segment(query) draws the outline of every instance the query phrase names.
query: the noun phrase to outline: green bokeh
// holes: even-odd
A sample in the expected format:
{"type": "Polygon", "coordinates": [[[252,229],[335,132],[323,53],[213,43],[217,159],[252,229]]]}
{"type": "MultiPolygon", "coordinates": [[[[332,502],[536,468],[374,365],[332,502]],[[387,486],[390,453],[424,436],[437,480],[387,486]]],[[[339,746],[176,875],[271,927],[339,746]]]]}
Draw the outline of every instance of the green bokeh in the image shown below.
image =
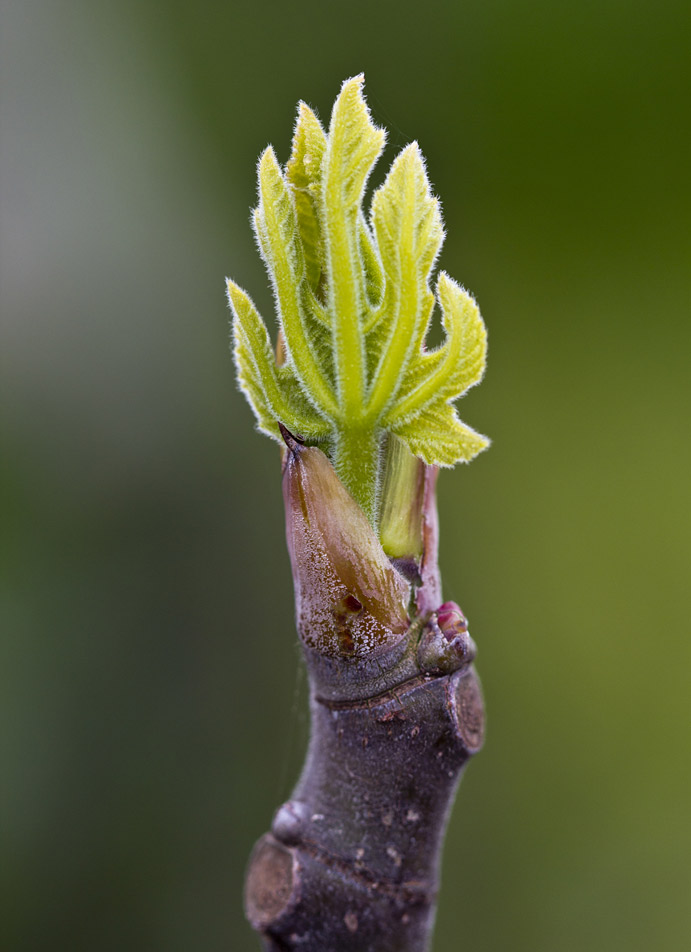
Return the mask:
{"type": "Polygon", "coordinates": [[[331,2],[292,4],[9,0],[3,5],[2,196],[2,665],[1,672],[3,929],[13,950],[213,952],[259,948],[241,913],[241,884],[246,855],[295,780],[306,737],[305,689],[298,659],[275,447],[252,432],[252,418],[233,382],[222,277],[232,273],[269,315],[272,302],[248,226],[256,157],[269,140],[286,160],[296,101],[304,97],[325,118],[342,79],[364,69],[373,115],[391,133],[384,165],[406,141],[419,139],[450,231],[440,264],[478,296],[490,333],[489,376],[461,405],[461,416],[495,441],[490,453],[440,479],[445,596],[459,601],[470,618],[488,703],[488,742],[464,780],[448,834],[435,951],[678,952],[691,936],[691,526],[689,441],[691,70],[688,6],[681,2],[331,2]]]}

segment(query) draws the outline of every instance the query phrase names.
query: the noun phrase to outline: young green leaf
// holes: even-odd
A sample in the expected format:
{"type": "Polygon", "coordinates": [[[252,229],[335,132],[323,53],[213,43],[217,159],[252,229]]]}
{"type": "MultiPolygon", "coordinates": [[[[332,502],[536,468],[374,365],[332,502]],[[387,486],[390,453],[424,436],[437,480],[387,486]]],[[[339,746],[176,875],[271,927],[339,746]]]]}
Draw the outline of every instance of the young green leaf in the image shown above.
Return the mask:
{"type": "Polygon", "coordinates": [[[255,412],[260,430],[275,438],[278,433],[278,420],[292,429],[314,439],[326,436],[329,432],[329,423],[315,411],[297,385],[295,374],[290,366],[277,368],[268,332],[253,303],[245,292],[232,282],[228,280],[228,293],[233,313],[234,352],[240,384],[255,412]]]}
{"type": "Polygon", "coordinates": [[[307,105],[301,102],[298,108],[298,116],[294,136],[291,156],[286,167],[286,178],[293,192],[298,228],[304,256],[308,282],[313,293],[318,291],[324,263],[324,250],[320,221],[322,161],[327,144],[326,136],[317,117],[307,105]]]}
{"type": "Polygon", "coordinates": [[[360,215],[364,189],[368,176],[384,145],[385,132],[374,125],[362,94],[363,76],[345,82],[333,109],[323,171],[323,212],[328,290],[328,305],[332,320],[334,358],[339,404],[344,414],[353,421],[363,417],[366,387],[366,364],[361,326],[366,305],[365,275],[360,254],[360,215]]]}
{"type": "Polygon", "coordinates": [[[375,371],[368,407],[369,414],[379,417],[395,398],[416,346],[418,350],[427,329],[425,321],[429,308],[425,306],[429,301],[428,277],[443,240],[443,229],[438,201],[432,197],[421,154],[416,143],[411,143],[396,159],[382,187],[375,193],[372,204],[372,218],[386,281],[389,285],[391,305],[387,314],[383,315],[386,328],[386,337],[379,363],[375,371]]]}
{"type": "MultiPolygon", "coordinates": [[[[330,456],[338,475],[373,524],[377,524],[382,441],[390,432],[424,463],[448,466],[470,459],[488,445],[488,440],[459,421],[453,402],[483,377],[486,353],[486,331],[474,299],[442,271],[435,288],[446,338],[441,347],[427,352],[425,341],[436,303],[429,281],[444,238],[440,206],[432,192],[417,142],[406,147],[396,158],[383,184],[374,194],[369,217],[362,206],[368,177],[384,146],[385,132],[374,124],[363,95],[363,76],[346,80],[335,103],[327,134],[312,110],[301,102],[289,160],[284,171],[270,147],[259,161],[259,202],[254,215],[255,231],[275,294],[283,356],[279,367],[274,359],[269,333],[249,297],[230,281],[227,288],[233,313],[234,351],[240,385],[255,412],[260,430],[280,440],[278,422],[310,443],[321,443],[330,456]]],[[[382,503],[387,527],[396,518],[386,497],[382,503]]],[[[385,493],[405,484],[405,478],[387,479],[385,493]]],[[[404,456],[388,453],[391,463],[404,456]]]]}

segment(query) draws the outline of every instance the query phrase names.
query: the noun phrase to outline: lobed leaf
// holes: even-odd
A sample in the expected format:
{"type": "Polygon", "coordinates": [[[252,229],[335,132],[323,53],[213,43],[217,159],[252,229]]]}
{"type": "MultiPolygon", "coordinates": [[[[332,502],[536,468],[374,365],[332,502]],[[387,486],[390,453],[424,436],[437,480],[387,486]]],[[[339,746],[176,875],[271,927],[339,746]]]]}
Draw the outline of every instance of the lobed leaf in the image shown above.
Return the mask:
{"type": "Polygon", "coordinates": [[[489,446],[489,440],[461,422],[458,418],[454,407],[450,403],[439,400],[429,406],[411,421],[395,423],[390,430],[407,443],[412,453],[429,465],[451,466],[460,461],[467,462],[489,446]]]}
{"type": "MultiPolygon", "coordinates": [[[[254,214],[255,233],[275,292],[279,321],[280,367],[273,356],[268,331],[247,295],[230,282],[229,295],[233,310],[234,350],[239,380],[263,431],[278,438],[277,420],[309,441],[327,440],[337,473],[374,525],[376,519],[382,440],[389,431],[426,463],[444,465],[471,458],[488,445],[488,440],[459,421],[452,403],[483,377],[486,355],[486,330],[474,299],[442,271],[435,287],[446,338],[440,347],[428,353],[424,345],[436,302],[429,283],[444,237],[440,206],[431,189],[423,157],[415,141],[400,152],[372,201],[369,219],[363,211],[363,194],[371,171],[384,146],[385,132],[374,124],[363,95],[363,76],[345,81],[333,108],[327,135],[310,107],[300,102],[289,161],[283,172],[271,147],[262,154],[259,164],[259,202],[254,214]]],[[[391,526],[391,493],[398,498],[402,479],[386,480],[382,509],[391,526]]]]}
{"type": "Polygon", "coordinates": [[[372,220],[384,269],[388,276],[395,280],[399,277],[404,263],[401,256],[407,253],[412,258],[422,279],[426,280],[433,266],[444,239],[444,232],[438,200],[432,195],[423,157],[417,143],[413,141],[395,159],[383,185],[375,193],[372,203],[372,220]],[[400,244],[402,239],[405,243],[405,251],[400,244]]]}
{"type": "Polygon", "coordinates": [[[374,125],[362,93],[363,76],[358,76],[344,83],[333,108],[323,169],[323,198],[322,217],[325,240],[328,293],[327,299],[333,327],[333,347],[337,394],[342,419],[359,420],[363,416],[366,385],[366,358],[362,328],[368,310],[366,284],[360,253],[359,225],[364,187],[371,170],[383,147],[386,133],[374,125]]]}
{"type": "Polygon", "coordinates": [[[259,181],[260,201],[254,215],[255,232],[273,284],[288,352],[303,389],[316,407],[326,414],[334,414],[337,408],[331,388],[313,349],[311,336],[307,333],[303,296],[305,279],[304,256],[297,232],[297,219],[291,196],[273,150],[270,146],[264,151],[259,164],[259,181]]]}
{"type": "Polygon", "coordinates": [[[343,207],[349,210],[357,210],[360,206],[366,181],[383,148],[386,137],[385,131],[374,124],[362,92],[365,77],[361,75],[345,81],[332,111],[325,162],[324,175],[325,188],[340,194],[343,207]]]}
{"type": "Polygon", "coordinates": [[[327,435],[330,429],[328,423],[307,400],[300,388],[291,365],[277,368],[270,339],[266,327],[249,296],[232,281],[228,281],[228,294],[233,316],[234,355],[240,384],[254,410],[261,430],[279,441],[278,420],[282,421],[294,432],[309,438],[319,438],[327,435]]]}
{"type": "Polygon", "coordinates": [[[327,144],[327,138],[317,117],[305,103],[301,101],[292,146],[292,153],[286,167],[286,178],[293,192],[298,230],[304,258],[307,280],[312,291],[316,293],[319,289],[324,261],[324,251],[320,220],[322,164],[327,144]]]}
{"type": "Polygon", "coordinates": [[[372,220],[392,306],[388,318],[388,327],[377,335],[382,349],[371,392],[370,412],[381,413],[395,397],[414,353],[424,339],[431,313],[428,277],[441,246],[444,235],[438,201],[432,195],[423,159],[417,143],[412,143],[401,152],[394,162],[383,185],[375,193],[372,204],[372,220]]]}
{"type": "Polygon", "coordinates": [[[441,348],[428,354],[420,353],[412,363],[403,382],[398,401],[386,417],[386,423],[390,424],[397,420],[410,420],[432,402],[440,399],[455,400],[483,378],[486,361],[486,329],[475,300],[443,271],[437,282],[437,295],[442,311],[442,320],[447,339],[441,348]]]}

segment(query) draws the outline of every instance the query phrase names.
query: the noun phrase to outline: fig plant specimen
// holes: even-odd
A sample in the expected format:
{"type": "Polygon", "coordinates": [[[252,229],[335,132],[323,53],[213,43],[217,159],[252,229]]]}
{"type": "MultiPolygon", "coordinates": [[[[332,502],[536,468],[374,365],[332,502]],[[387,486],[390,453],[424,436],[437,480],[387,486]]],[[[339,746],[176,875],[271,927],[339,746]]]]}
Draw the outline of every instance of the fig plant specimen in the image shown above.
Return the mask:
{"type": "Polygon", "coordinates": [[[368,177],[385,143],[385,132],[373,123],[363,95],[363,76],[346,80],[334,105],[328,132],[304,102],[299,107],[290,159],[283,169],[269,146],[258,161],[259,199],[252,222],[275,294],[278,323],[276,346],[248,294],[228,280],[237,376],[262,432],[281,443],[287,540],[294,578],[297,626],[310,683],[311,735],[304,769],[290,800],[278,808],[270,830],[254,848],[247,874],[244,908],[266,949],[311,952],[423,952],[431,942],[442,842],[449,811],[464,764],[482,746],[484,710],[466,618],[456,603],[443,602],[437,558],[438,525],[435,490],[438,468],[471,460],[489,441],[459,420],[453,402],[483,377],[486,354],[486,331],[474,298],[442,271],[432,292],[429,283],[444,236],[439,202],[432,194],[420,149],[414,142],[400,152],[366,212],[362,209],[368,177]],[[438,348],[428,349],[426,338],[437,303],[446,339],[438,348]]]}

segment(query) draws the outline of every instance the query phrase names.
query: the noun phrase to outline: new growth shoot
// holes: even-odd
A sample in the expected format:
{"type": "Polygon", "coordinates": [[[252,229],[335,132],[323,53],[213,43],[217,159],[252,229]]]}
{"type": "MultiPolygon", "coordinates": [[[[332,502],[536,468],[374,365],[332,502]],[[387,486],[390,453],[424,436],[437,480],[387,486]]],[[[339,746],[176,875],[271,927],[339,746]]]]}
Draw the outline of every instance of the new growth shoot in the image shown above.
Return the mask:
{"type": "MultiPolygon", "coordinates": [[[[489,441],[459,420],[453,402],[483,378],[486,355],[486,330],[474,299],[445,272],[439,272],[433,294],[429,283],[444,237],[440,205],[431,190],[422,153],[414,141],[396,157],[383,184],[373,194],[369,215],[362,209],[367,180],[385,144],[385,131],[374,124],[363,96],[363,75],[345,81],[333,109],[327,133],[310,107],[300,102],[289,162],[282,169],[271,146],[264,151],[258,163],[259,201],[253,216],[253,227],[274,290],[278,320],[277,355],[266,326],[249,296],[230,279],[227,288],[233,316],[234,354],[240,385],[255,414],[259,430],[282,443],[279,423],[310,445],[318,445],[329,457],[338,476],[375,528],[394,525],[387,515],[401,496],[408,500],[420,490],[414,457],[429,465],[448,466],[471,459],[488,446],[489,441]],[[446,339],[438,349],[427,350],[425,342],[437,298],[446,339]]],[[[390,546],[382,536],[385,551],[395,557],[408,543],[400,526],[389,530],[390,546]]]]}
{"type": "Polygon", "coordinates": [[[473,665],[476,648],[459,605],[443,600],[438,562],[437,468],[472,459],[489,441],[459,421],[453,402],[483,377],[487,335],[475,301],[443,271],[429,287],[444,235],[439,204],[431,190],[417,143],[402,149],[365,212],[363,204],[368,177],[384,145],[385,133],[371,121],[360,75],[343,83],[326,132],[308,106],[300,104],[290,159],[283,169],[269,147],[258,161],[259,201],[252,221],[274,290],[279,323],[275,344],[249,296],[229,280],[235,358],[240,384],[263,431],[284,445],[282,480],[287,542],[295,587],[296,624],[309,677],[311,722],[308,757],[291,796],[276,812],[269,832],[259,840],[250,859],[245,890],[245,913],[268,951],[427,952],[431,940],[444,829],[461,771],[483,744],[484,714],[481,687],[473,665]],[[436,350],[425,344],[436,303],[446,338],[436,350]]]}

